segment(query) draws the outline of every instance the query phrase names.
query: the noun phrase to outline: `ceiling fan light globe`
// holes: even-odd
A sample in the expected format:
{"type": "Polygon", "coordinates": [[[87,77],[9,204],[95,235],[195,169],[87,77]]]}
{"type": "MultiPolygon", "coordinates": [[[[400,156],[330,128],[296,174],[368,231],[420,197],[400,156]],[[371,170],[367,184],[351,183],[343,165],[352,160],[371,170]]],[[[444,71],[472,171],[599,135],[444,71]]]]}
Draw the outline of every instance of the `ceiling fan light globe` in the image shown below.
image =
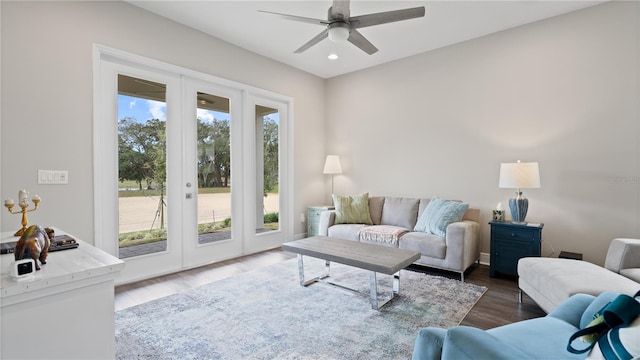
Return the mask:
{"type": "Polygon", "coordinates": [[[349,38],[349,34],[350,32],[348,28],[346,27],[333,27],[328,30],[328,38],[333,42],[337,43],[341,43],[345,41],[349,38]]]}

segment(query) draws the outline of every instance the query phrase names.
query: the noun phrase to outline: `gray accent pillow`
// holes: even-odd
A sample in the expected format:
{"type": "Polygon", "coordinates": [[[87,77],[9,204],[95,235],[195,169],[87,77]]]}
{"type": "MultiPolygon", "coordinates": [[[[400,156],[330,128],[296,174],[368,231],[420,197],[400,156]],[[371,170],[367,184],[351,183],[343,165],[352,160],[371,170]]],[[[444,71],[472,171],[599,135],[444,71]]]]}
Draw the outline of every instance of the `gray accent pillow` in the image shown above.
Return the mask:
{"type": "Polygon", "coordinates": [[[381,220],[384,202],[385,198],[381,196],[375,196],[373,197],[369,197],[369,207],[372,221],[374,225],[381,225],[381,220]]]}
{"type": "Polygon", "coordinates": [[[418,213],[418,220],[428,205],[431,199],[430,198],[426,199],[422,198],[424,199],[420,199],[418,213]]]}
{"type": "Polygon", "coordinates": [[[382,213],[381,224],[386,225],[393,225],[409,229],[413,229],[416,223],[419,203],[419,199],[411,198],[403,198],[387,197],[385,199],[382,213]]]}

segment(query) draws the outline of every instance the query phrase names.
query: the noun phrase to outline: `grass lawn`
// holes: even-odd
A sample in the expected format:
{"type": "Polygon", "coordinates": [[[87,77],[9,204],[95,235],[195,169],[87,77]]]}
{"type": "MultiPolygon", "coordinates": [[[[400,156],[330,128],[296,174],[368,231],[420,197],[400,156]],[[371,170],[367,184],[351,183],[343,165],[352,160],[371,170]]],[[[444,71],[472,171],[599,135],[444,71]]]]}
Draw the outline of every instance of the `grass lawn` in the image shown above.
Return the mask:
{"type": "MultiPolygon", "coordinates": [[[[167,239],[166,229],[153,229],[119,234],[119,247],[121,248],[131,246],[140,245],[165,240],[167,239]]],[[[230,219],[224,219],[226,220],[214,223],[208,223],[198,224],[198,234],[203,234],[215,232],[231,231],[230,219]]],[[[265,229],[278,230],[279,224],[277,216],[273,217],[275,213],[271,213],[264,216],[266,220],[270,220],[273,222],[265,223],[264,225],[265,229]]]]}

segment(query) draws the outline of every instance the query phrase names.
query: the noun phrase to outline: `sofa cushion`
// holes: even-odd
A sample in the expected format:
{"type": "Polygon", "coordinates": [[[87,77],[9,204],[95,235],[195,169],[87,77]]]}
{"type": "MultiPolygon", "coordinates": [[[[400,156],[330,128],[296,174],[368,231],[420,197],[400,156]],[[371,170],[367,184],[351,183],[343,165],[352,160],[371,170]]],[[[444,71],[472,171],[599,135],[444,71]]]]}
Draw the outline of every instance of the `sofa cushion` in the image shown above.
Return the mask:
{"type": "Polygon", "coordinates": [[[582,354],[577,355],[569,353],[566,349],[568,340],[572,334],[579,330],[578,328],[569,323],[557,318],[549,316],[521,321],[487,330],[488,333],[498,338],[504,343],[519,349],[533,358],[538,359],[578,359],[586,357],[582,354]]]}
{"type": "MultiPolygon", "coordinates": [[[[549,304],[559,304],[574,294],[583,293],[596,296],[605,291],[613,291],[621,293],[632,294],[640,288],[638,283],[590,262],[559,258],[533,257],[524,257],[519,260],[517,265],[520,287],[526,292],[530,287],[546,298],[535,301],[543,301],[549,304]]],[[[542,308],[549,312],[548,306],[541,305],[542,308]]]]}
{"type": "Polygon", "coordinates": [[[328,236],[338,238],[350,240],[355,241],[359,241],[359,232],[361,228],[366,226],[362,224],[337,224],[339,225],[334,225],[328,228],[328,236]]]}
{"type": "Polygon", "coordinates": [[[620,270],[620,274],[626,277],[639,283],[640,283],[640,268],[631,268],[627,269],[624,269],[620,270]]]}
{"type": "Polygon", "coordinates": [[[362,242],[384,245],[388,245],[393,247],[397,247],[399,238],[409,231],[405,228],[388,225],[374,225],[364,227],[359,230],[359,241],[362,242]]]}
{"type": "Polygon", "coordinates": [[[369,205],[370,213],[373,225],[380,225],[382,216],[383,207],[385,198],[381,196],[369,196],[369,205]]]}
{"type": "Polygon", "coordinates": [[[417,220],[417,215],[419,199],[412,198],[408,198],[386,197],[385,199],[382,213],[381,224],[386,225],[391,225],[411,229],[414,227],[417,220]]]}
{"type": "Polygon", "coordinates": [[[419,199],[418,217],[418,220],[428,205],[431,199],[429,198],[419,199]]]}
{"type": "Polygon", "coordinates": [[[335,207],[336,218],[335,221],[336,224],[364,224],[371,225],[372,223],[369,206],[368,193],[363,193],[363,194],[351,196],[343,195],[332,195],[335,207]]]}
{"type": "Polygon", "coordinates": [[[436,235],[420,232],[408,232],[401,237],[399,241],[399,248],[408,250],[419,251],[424,256],[441,259],[444,259],[446,255],[446,243],[444,238],[436,235]]]}
{"type": "Polygon", "coordinates": [[[444,237],[446,234],[446,227],[450,224],[461,220],[468,208],[468,204],[455,201],[444,200],[434,196],[429,203],[421,215],[413,229],[414,231],[425,232],[444,237]]]}
{"type": "Polygon", "coordinates": [[[580,317],[579,326],[581,329],[586,328],[593,319],[595,314],[601,310],[608,304],[614,300],[620,293],[617,292],[605,291],[593,299],[583,312],[580,317]]]}

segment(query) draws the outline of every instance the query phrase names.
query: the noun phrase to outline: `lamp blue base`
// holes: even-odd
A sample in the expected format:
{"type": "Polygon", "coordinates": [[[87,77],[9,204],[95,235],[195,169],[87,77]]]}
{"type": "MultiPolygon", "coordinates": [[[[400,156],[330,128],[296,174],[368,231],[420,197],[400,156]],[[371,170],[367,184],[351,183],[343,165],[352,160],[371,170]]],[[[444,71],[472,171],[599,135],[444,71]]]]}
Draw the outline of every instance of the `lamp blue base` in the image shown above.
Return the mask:
{"type": "Polygon", "coordinates": [[[528,208],[528,199],[523,197],[513,198],[509,199],[509,204],[512,218],[512,222],[517,223],[525,223],[525,219],[527,214],[528,208]]]}

